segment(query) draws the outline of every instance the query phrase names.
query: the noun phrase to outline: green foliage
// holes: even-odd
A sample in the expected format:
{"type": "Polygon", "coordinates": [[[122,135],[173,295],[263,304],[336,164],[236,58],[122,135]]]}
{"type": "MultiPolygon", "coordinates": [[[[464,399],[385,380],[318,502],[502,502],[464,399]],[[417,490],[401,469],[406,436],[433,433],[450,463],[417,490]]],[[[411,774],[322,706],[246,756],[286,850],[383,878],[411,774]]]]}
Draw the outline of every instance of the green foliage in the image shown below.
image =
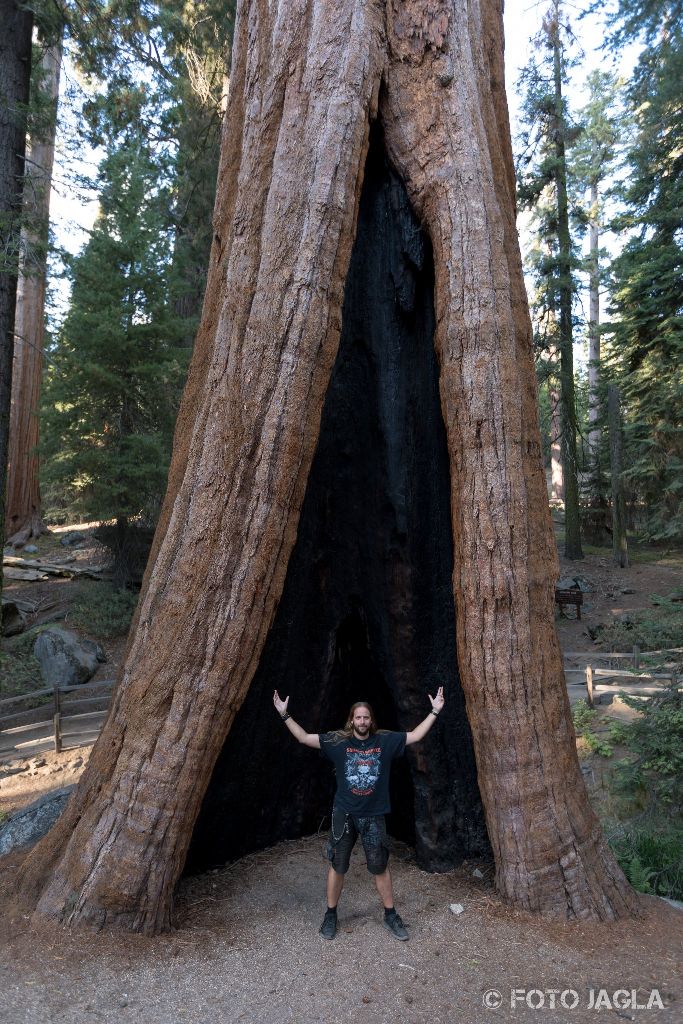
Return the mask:
{"type": "Polygon", "coordinates": [[[623,192],[624,212],[615,225],[626,233],[626,243],[612,266],[610,344],[613,372],[620,384],[624,405],[625,479],[641,509],[647,537],[651,539],[683,538],[683,425],[679,411],[683,404],[683,308],[680,301],[683,288],[683,158],[679,147],[683,128],[683,25],[680,20],[644,49],[627,93],[634,117],[634,138],[627,154],[628,174],[623,192]]]}
{"type": "Polygon", "coordinates": [[[126,125],[140,125],[151,145],[168,156],[171,190],[169,211],[174,229],[173,263],[176,279],[175,311],[185,321],[184,340],[188,347],[192,345],[202,299],[212,237],[212,221],[226,84],[237,0],[202,0],[188,5],[184,0],[146,0],[142,4],[128,0],[96,0],[85,7],[72,9],[71,30],[77,43],[75,59],[83,74],[101,85],[84,106],[83,130],[91,144],[105,144],[113,121],[119,131],[126,125]],[[140,108],[128,101],[142,78],[147,84],[148,99],[140,108]]]}
{"type": "Polygon", "coordinates": [[[70,620],[78,628],[99,640],[109,639],[127,635],[137,603],[138,593],[124,588],[120,588],[106,582],[93,582],[79,583],[77,594],[73,604],[70,620]]]}
{"type": "Polygon", "coordinates": [[[63,508],[93,518],[123,520],[141,515],[153,520],[164,492],[175,416],[185,372],[187,352],[180,346],[183,326],[172,307],[171,242],[168,220],[168,196],[159,167],[139,131],[125,129],[122,138],[111,143],[100,170],[101,210],[87,245],[72,264],[73,291],[70,309],[54,346],[44,388],[43,470],[48,494],[61,495],[63,508]]]}
{"type": "Polygon", "coordinates": [[[32,650],[12,643],[6,639],[0,652],[0,698],[7,698],[20,695],[41,688],[42,680],[39,663],[32,654],[32,650]]]}
{"type": "Polygon", "coordinates": [[[662,823],[659,831],[653,831],[651,827],[620,827],[607,837],[622,869],[633,887],[639,891],[679,900],[683,900],[683,831],[678,827],[662,823]]]}
{"type": "Polygon", "coordinates": [[[572,709],[572,718],[576,734],[582,738],[591,751],[605,758],[610,757],[613,752],[612,746],[594,733],[590,728],[595,719],[597,714],[596,710],[590,707],[585,699],[575,703],[572,709]]]}
{"type": "Polygon", "coordinates": [[[672,598],[654,596],[652,600],[656,608],[631,613],[627,621],[619,620],[597,627],[596,638],[606,649],[616,652],[628,652],[636,645],[642,650],[658,650],[683,646],[683,603],[672,598]]]}
{"type": "Polygon", "coordinates": [[[640,712],[639,716],[633,721],[622,726],[621,740],[635,756],[619,762],[616,767],[615,786],[618,792],[630,792],[643,787],[659,802],[667,806],[675,817],[683,808],[683,697],[678,684],[672,684],[646,701],[626,694],[620,694],[624,703],[640,712]]]}
{"type": "Polygon", "coordinates": [[[586,699],[578,700],[573,706],[572,711],[572,718],[575,730],[577,735],[583,736],[595,719],[597,713],[595,709],[590,707],[586,699]]]}
{"type": "Polygon", "coordinates": [[[621,700],[639,713],[632,721],[613,723],[609,741],[627,748],[628,756],[614,763],[608,780],[609,790],[618,798],[621,821],[608,824],[607,832],[610,843],[631,884],[641,891],[679,899],[683,899],[683,829],[680,824],[683,807],[683,695],[677,685],[673,684],[663,688],[661,692],[645,700],[622,693],[621,700]]]}
{"type": "Polygon", "coordinates": [[[577,424],[573,362],[573,296],[576,289],[577,247],[571,233],[567,181],[567,153],[580,134],[580,126],[573,123],[563,92],[566,83],[573,37],[565,18],[561,0],[551,0],[539,34],[535,40],[537,53],[522,72],[520,82],[523,95],[523,123],[517,167],[519,205],[533,212],[534,243],[526,261],[535,285],[532,309],[536,349],[559,374],[560,441],[565,503],[565,557],[582,558],[580,534],[576,436],[577,424]]]}

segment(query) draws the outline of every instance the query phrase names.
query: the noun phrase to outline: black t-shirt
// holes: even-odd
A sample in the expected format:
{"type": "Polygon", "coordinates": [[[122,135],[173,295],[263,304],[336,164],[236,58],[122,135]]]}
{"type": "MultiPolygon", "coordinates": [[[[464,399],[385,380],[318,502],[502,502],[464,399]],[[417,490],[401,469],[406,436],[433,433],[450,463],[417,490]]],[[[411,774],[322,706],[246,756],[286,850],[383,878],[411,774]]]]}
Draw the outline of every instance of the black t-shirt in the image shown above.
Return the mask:
{"type": "Polygon", "coordinates": [[[367,816],[387,814],[390,810],[389,783],[391,761],[404,753],[406,742],[406,732],[378,732],[364,740],[353,737],[346,739],[332,732],[319,735],[321,753],[335,765],[337,784],[335,805],[347,812],[360,816],[367,816]]]}

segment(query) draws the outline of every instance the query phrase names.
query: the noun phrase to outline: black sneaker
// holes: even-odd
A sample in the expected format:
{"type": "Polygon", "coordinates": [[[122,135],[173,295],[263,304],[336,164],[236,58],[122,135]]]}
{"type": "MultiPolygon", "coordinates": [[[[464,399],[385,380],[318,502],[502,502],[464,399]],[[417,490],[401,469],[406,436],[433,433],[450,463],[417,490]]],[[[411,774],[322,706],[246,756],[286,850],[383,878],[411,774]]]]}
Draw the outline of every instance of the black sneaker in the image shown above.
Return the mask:
{"type": "Polygon", "coordinates": [[[337,914],[328,910],[325,913],[323,921],[319,931],[322,937],[326,939],[331,940],[335,938],[337,927],[337,914]]]}
{"type": "Polygon", "coordinates": [[[407,941],[409,938],[407,931],[399,914],[395,913],[389,917],[385,916],[383,923],[385,928],[389,930],[395,938],[401,941],[407,941]]]}

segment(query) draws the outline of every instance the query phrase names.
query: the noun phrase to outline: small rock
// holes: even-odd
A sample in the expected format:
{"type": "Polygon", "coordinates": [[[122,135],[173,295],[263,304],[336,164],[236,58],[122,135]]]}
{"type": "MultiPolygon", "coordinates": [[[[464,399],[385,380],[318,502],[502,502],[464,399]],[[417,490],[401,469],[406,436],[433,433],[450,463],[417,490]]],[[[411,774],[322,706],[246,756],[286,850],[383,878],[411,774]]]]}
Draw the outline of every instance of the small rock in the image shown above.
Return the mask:
{"type": "Polygon", "coordinates": [[[45,766],[47,763],[45,759],[36,757],[31,760],[30,763],[33,768],[39,768],[45,766]]]}
{"type": "Polygon", "coordinates": [[[32,554],[38,552],[38,547],[35,545],[26,545],[23,550],[25,554],[26,553],[32,554]]]}
{"type": "Polygon", "coordinates": [[[68,765],[70,768],[75,769],[81,767],[84,763],[82,758],[79,757],[68,765]]]}
{"type": "Polygon", "coordinates": [[[453,914],[458,915],[464,912],[464,907],[460,904],[454,903],[450,905],[450,910],[453,914]]]}
{"type": "Polygon", "coordinates": [[[628,587],[626,588],[622,588],[620,592],[624,595],[628,595],[635,594],[636,590],[633,588],[628,587]]]}
{"type": "Polygon", "coordinates": [[[477,868],[476,867],[472,873],[472,876],[479,879],[484,879],[484,874],[477,868]]]}
{"type": "Polygon", "coordinates": [[[119,1007],[124,1008],[128,1006],[128,1000],[127,996],[123,996],[118,1002],[119,1007]]]}
{"type": "Polygon", "coordinates": [[[372,1002],[372,998],[366,995],[362,997],[362,1001],[364,1004],[368,1004],[372,1002]]]}

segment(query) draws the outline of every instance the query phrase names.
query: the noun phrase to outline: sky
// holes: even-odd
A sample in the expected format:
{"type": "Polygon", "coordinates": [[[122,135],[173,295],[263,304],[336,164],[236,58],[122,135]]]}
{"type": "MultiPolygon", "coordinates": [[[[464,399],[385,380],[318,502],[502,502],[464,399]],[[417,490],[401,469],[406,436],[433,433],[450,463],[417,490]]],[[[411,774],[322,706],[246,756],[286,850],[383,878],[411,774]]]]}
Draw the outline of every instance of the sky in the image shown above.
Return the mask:
{"type": "MultiPolygon", "coordinates": [[[[98,209],[97,197],[74,186],[71,171],[76,170],[93,175],[97,166],[98,154],[85,148],[70,154],[65,151],[64,140],[58,137],[51,205],[52,226],[56,243],[74,255],[85,243],[98,209]]],[[[518,102],[515,86],[520,70],[528,61],[533,51],[532,37],[539,31],[543,14],[548,9],[548,1],[507,0],[504,11],[506,82],[513,138],[517,132],[518,102]]],[[[567,94],[570,105],[576,108],[583,102],[582,85],[588,71],[596,67],[605,67],[608,59],[599,49],[604,33],[601,16],[595,15],[579,18],[587,3],[574,4],[564,0],[564,7],[572,22],[573,29],[585,54],[581,72],[570,85],[567,94]]],[[[68,286],[65,280],[52,285],[53,311],[58,322],[64,313],[68,299],[68,286]]],[[[75,76],[67,59],[63,65],[61,90],[74,88],[75,76]]],[[[632,47],[623,57],[620,67],[627,75],[635,62],[636,50],[632,47]]],[[[63,103],[60,109],[67,110],[69,104],[63,103]]]]}

